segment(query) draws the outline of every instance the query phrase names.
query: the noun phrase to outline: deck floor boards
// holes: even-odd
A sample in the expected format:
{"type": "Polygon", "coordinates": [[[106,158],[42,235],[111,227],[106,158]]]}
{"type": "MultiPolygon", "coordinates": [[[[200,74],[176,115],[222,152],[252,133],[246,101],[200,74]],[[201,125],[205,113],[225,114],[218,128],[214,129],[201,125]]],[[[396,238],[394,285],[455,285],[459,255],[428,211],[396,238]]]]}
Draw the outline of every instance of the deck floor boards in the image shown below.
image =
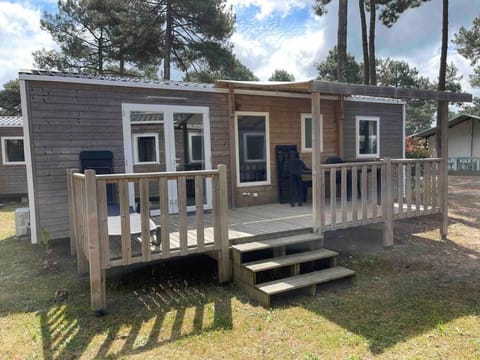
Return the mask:
{"type": "MultiPolygon", "coordinates": [[[[312,208],[310,203],[299,206],[292,207],[288,204],[273,203],[271,204],[230,209],[228,213],[229,219],[229,241],[252,240],[256,237],[260,237],[267,234],[282,233],[296,231],[308,231],[312,229],[312,208]]],[[[170,251],[180,249],[179,232],[179,214],[171,214],[169,230],[170,238],[170,251]]],[[[196,235],[196,217],[194,213],[189,213],[187,217],[188,241],[188,246],[192,247],[197,244],[196,235]]],[[[212,222],[212,214],[207,210],[204,214],[204,237],[206,245],[211,245],[214,241],[212,222]]],[[[110,237],[110,251],[112,260],[121,258],[121,243],[119,237],[110,237]]],[[[381,222],[382,207],[377,205],[377,218],[373,220],[373,205],[370,201],[367,212],[367,223],[381,222]]],[[[416,216],[416,211],[414,203],[410,215],[406,215],[407,205],[403,203],[403,213],[399,214],[399,205],[395,204],[394,212],[395,218],[416,216]]],[[[132,256],[141,256],[141,241],[138,236],[132,235],[132,256]]],[[[327,210],[325,216],[325,228],[331,227],[330,205],[328,202],[325,207],[327,210]]],[[[342,223],[342,210],[338,199],[337,206],[336,223],[339,228],[342,223]]],[[[344,227],[351,227],[352,213],[351,202],[347,203],[347,223],[344,227]]],[[[161,246],[151,246],[152,254],[161,252],[161,246]]],[[[161,223],[159,216],[152,216],[152,220],[157,224],[161,223]]],[[[358,220],[362,219],[362,210],[361,205],[358,210],[358,220]]]]}

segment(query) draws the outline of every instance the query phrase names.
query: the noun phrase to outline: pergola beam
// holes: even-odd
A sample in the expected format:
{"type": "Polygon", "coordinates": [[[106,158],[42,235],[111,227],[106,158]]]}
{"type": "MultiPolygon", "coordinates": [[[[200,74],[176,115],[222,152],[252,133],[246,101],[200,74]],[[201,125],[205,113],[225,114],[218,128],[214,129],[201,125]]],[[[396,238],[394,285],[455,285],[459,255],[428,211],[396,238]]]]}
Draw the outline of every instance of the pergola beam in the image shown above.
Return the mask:
{"type": "Polygon", "coordinates": [[[472,102],[472,95],[467,93],[461,93],[447,92],[410,88],[401,88],[367,85],[327,82],[316,80],[309,81],[309,88],[312,93],[318,92],[324,94],[347,95],[354,95],[391,98],[410,99],[416,99],[442,101],[455,102],[472,102]]]}

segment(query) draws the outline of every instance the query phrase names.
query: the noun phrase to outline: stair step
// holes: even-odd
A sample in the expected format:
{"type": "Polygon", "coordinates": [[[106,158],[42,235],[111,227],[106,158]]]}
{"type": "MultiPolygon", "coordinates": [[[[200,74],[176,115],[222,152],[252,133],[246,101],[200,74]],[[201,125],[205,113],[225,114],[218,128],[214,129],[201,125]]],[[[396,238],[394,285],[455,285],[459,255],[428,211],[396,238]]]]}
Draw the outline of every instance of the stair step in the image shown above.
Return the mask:
{"type": "Polygon", "coordinates": [[[353,276],[356,272],[342,267],[339,266],[322,270],[299,275],[282,279],[259,284],[254,287],[269,296],[296,289],[327,282],[333,280],[353,276]]]}
{"type": "Polygon", "coordinates": [[[308,233],[304,234],[294,235],[290,236],[251,242],[243,243],[232,245],[232,249],[241,253],[244,253],[272,248],[285,246],[312,241],[320,240],[320,236],[317,234],[308,233]]]}
{"type": "Polygon", "coordinates": [[[255,261],[243,264],[244,267],[253,272],[259,272],[273,269],[285,266],[302,263],[310,261],[317,260],[334,257],[338,256],[338,253],[327,249],[317,249],[313,250],[279,257],[263,260],[255,261]]]}

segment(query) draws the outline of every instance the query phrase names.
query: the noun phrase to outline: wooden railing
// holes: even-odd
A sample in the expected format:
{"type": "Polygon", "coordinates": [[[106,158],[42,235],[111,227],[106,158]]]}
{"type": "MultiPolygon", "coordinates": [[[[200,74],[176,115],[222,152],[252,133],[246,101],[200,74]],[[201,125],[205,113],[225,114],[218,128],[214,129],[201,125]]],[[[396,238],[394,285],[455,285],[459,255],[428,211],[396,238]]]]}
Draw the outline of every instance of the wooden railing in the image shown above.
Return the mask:
{"type": "Polygon", "coordinates": [[[335,230],[354,226],[385,222],[386,232],[390,234],[388,240],[383,239],[386,246],[393,244],[393,240],[390,235],[393,234],[393,220],[396,219],[436,213],[440,212],[440,188],[439,173],[442,159],[430,158],[428,159],[407,159],[395,160],[387,159],[379,161],[351,163],[330,164],[320,165],[320,176],[324,185],[321,189],[321,199],[323,206],[320,215],[320,222],[322,231],[335,230]]]}
{"type": "Polygon", "coordinates": [[[105,270],[112,267],[206,252],[213,253],[218,260],[219,278],[221,283],[230,280],[231,272],[229,259],[227,182],[226,167],[220,164],[216,170],[162,173],[97,175],[94,170],[86,170],[84,175],[74,170],[68,170],[68,181],[71,248],[77,255],[78,272],[90,271],[92,310],[105,309],[105,270]],[[107,186],[116,188],[116,202],[118,200],[121,235],[116,237],[109,236],[107,193],[107,186]],[[132,225],[130,212],[129,189],[133,185],[138,187],[140,208],[140,230],[138,235],[132,235],[132,225]],[[175,233],[178,243],[173,244],[171,219],[169,208],[168,184],[174,181],[177,185],[178,211],[175,233]],[[150,187],[152,183],[157,185],[160,211],[159,231],[152,230],[150,214],[150,187]],[[194,229],[188,229],[186,181],[194,183],[195,218],[194,229]],[[206,224],[204,215],[205,183],[211,180],[212,192],[212,214],[213,224],[206,224]],[[134,241],[142,243],[140,253],[132,251],[134,241]],[[153,236],[161,237],[152,242],[153,236]],[[189,236],[193,238],[189,243],[189,236]]]}
{"type": "Polygon", "coordinates": [[[474,171],[480,171],[480,157],[452,157],[448,158],[448,170],[451,171],[465,172],[474,171]]]}

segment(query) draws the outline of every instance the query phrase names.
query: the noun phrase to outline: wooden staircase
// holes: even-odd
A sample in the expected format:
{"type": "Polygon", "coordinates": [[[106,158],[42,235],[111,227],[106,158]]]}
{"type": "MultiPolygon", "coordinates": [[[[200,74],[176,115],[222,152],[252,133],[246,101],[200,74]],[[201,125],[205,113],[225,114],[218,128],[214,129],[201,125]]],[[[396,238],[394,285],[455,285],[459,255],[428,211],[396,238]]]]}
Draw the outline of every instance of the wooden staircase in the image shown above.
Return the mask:
{"type": "Polygon", "coordinates": [[[298,289],[302,289],[311,295],[315,295],[317,285],[322,283],[353,276],[354,271],[336,265],[337,252],[322,248],[318,248],[319,236],[311,233],[302,234],[232,245],[233,271],[234,279],[247,294],[259,302],[262,306],[270,307],[272,296],[298,289]]]}

